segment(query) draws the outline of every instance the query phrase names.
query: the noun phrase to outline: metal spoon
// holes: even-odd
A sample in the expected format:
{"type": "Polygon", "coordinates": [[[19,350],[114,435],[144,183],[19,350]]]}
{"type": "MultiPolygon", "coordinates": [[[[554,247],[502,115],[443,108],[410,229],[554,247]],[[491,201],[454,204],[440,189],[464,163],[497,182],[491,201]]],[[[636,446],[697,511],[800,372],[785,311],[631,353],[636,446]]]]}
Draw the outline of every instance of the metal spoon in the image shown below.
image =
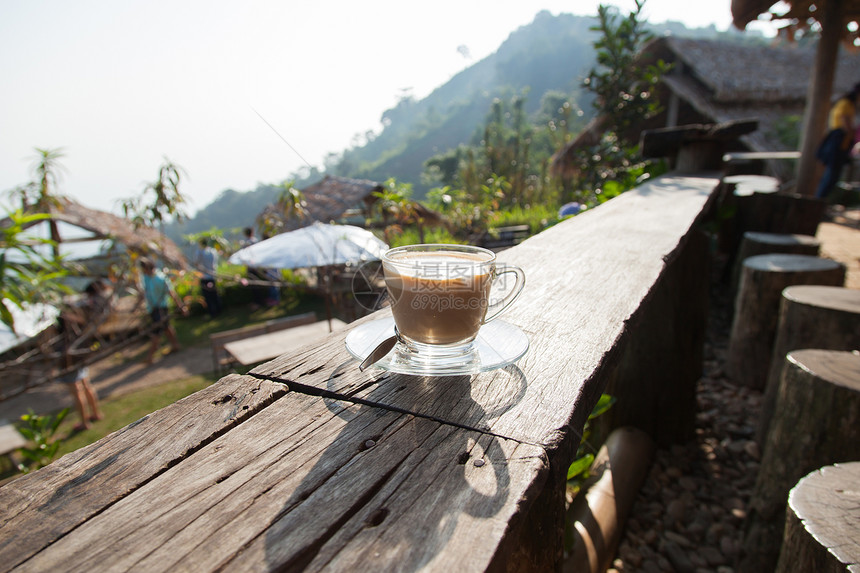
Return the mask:
{"type": "Polygon", "coordinates": [[[359,366],[359,370],[363,372],[367,368],[385,356],[393,349],[399,338],[399,334],[395,326],[395,335],[385,339],[373,349],[369,355],[363,360],[359,366]]]}

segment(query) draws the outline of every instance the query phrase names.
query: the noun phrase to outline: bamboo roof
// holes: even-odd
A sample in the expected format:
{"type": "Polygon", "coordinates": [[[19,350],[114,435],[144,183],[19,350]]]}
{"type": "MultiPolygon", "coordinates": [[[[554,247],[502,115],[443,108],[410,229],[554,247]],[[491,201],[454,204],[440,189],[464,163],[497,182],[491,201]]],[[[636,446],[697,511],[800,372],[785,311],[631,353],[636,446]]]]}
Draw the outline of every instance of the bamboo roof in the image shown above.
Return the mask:
{"type": "MultiPolygon", "coordinates": [[[[69,198],[61,197],[48,202],[46,207],[31,206],[26,210],[26,214],[45,213],[50,215],[51,219],[72,225],[93,233],[93,239],[114,240],[122,244],[129,250],[143,254],[156,256],[172,267],[178,269],[187,268],[187,261],[182,252],[174,242],[161,232],[150,227],[135,228],[129,220],[110,213],[86,207],[69,198]]],[[[11,223],[9,217],[0,221],[0,226],[7,226],[11,223]]]]}
{"type": "MultiPolygon", "coordinates": [[[[305,202],[306,218],[283,220],[282,232],[294,230],[317,222],[328,223],[338,221],[353,212],[360,211],[364,217],[369,216],[371,207],[379,198],[374,194],[384,190],[384,186],[376,181],[356,179],[330,175],[326,175],[322,180],[302,190],[305,202]]],[[[427,224],[432,224],[441,221],[441,215],[417,202],[412,205],[427,224]]],[[[270,205],[263,211],[269,218],[278,216],[276,205],[270,205]]]]}

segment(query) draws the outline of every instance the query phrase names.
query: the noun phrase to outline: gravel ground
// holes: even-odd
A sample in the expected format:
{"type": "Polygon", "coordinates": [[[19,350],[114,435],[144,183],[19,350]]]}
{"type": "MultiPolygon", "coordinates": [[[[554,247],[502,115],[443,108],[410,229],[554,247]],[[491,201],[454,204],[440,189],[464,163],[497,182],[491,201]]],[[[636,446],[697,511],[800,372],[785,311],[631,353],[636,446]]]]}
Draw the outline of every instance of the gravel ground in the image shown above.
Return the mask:
{"type": "Polygon", "coordinates": [[[627,522],[625,532],[610,571],[627,572],[731,572],[742,542],[742,530],[748,504],[759,468],[760,450],[753,438],[762,393],[738,386],[726,378],[724,371],[730,325],[729,303],[721,288],[713,288],[710,317],[705,349],[705,371],[697,386],[696,441],[657,451],[649,476],[640,491],[627,522]]]}
{"type": "MultiPolygon", "coordinates": [[[[713,280],[703,376],[697,383],[696,439],[692,443],[657,450],[650,473],[640,490],[629,517],[610,572],[732,573],[742,544],[745,517],[760,465],[761,453],[758,445],[753,439],[761,404],[762,392],[734,384],[726,375],[725,368],[731,322],[731,301],[725,286],[713,280]]],[[[847,268],[846,287],[860,289],[860,210],[837,212],[830,222],[822,223],[817,236],[822,242],[822,255],[845,263],[847,268]]]]}

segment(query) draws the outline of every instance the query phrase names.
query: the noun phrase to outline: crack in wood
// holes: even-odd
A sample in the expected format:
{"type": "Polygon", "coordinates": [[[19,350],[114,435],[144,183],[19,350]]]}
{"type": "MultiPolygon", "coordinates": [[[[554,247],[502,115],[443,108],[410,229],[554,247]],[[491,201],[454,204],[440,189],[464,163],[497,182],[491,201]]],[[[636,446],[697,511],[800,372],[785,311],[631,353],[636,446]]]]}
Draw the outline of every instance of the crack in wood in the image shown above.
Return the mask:
{"type": "MultiPolygon", "coordinates": [[[[433,421],[440,424],[499,438],[513,441],[523,444],[545,448],[545,445],[528,441],[492,431],[486,427],[479,427],[454,421],[392,405],[360,398],[353,395],[360,390],[353,391],[347,394],[326,390],[313,386],[306,385],[292,380],[286,380],[269,375],[250,372],[246,375],[260,379],[285,384],[291,391],[308,395],[316,396],[326,399],[338,400],[382,409],[433,421]]],[[[362,388],[368,387],[377,381],[371,381],[362,388]]]]}

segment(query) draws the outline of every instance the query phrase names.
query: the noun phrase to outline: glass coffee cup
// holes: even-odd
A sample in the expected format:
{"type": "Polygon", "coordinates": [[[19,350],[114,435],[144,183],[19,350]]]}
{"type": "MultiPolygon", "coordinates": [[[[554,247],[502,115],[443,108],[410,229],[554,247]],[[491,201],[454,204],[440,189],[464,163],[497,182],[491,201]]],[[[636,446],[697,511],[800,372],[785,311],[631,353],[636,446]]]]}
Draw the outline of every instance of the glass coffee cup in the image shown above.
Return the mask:
{"type": "Polygon", "coordinates": [[[495,319],[515,301],[525,285],[525,273],[517,266],[497,264],[495,252],[475,246],[439,244],[420,244],[393,248],[382,256],[383,270],[398,338],[414,363],[427,362],[437,366],[442,363],[452,365],[474,359],[474,342],[482,325],[495,319]],[[495,290],[501,290],[504,294],[498,301],[492,298],[495,290]],[[508,277],[515,279],[513,285],[506,285],[508,277]]]}

